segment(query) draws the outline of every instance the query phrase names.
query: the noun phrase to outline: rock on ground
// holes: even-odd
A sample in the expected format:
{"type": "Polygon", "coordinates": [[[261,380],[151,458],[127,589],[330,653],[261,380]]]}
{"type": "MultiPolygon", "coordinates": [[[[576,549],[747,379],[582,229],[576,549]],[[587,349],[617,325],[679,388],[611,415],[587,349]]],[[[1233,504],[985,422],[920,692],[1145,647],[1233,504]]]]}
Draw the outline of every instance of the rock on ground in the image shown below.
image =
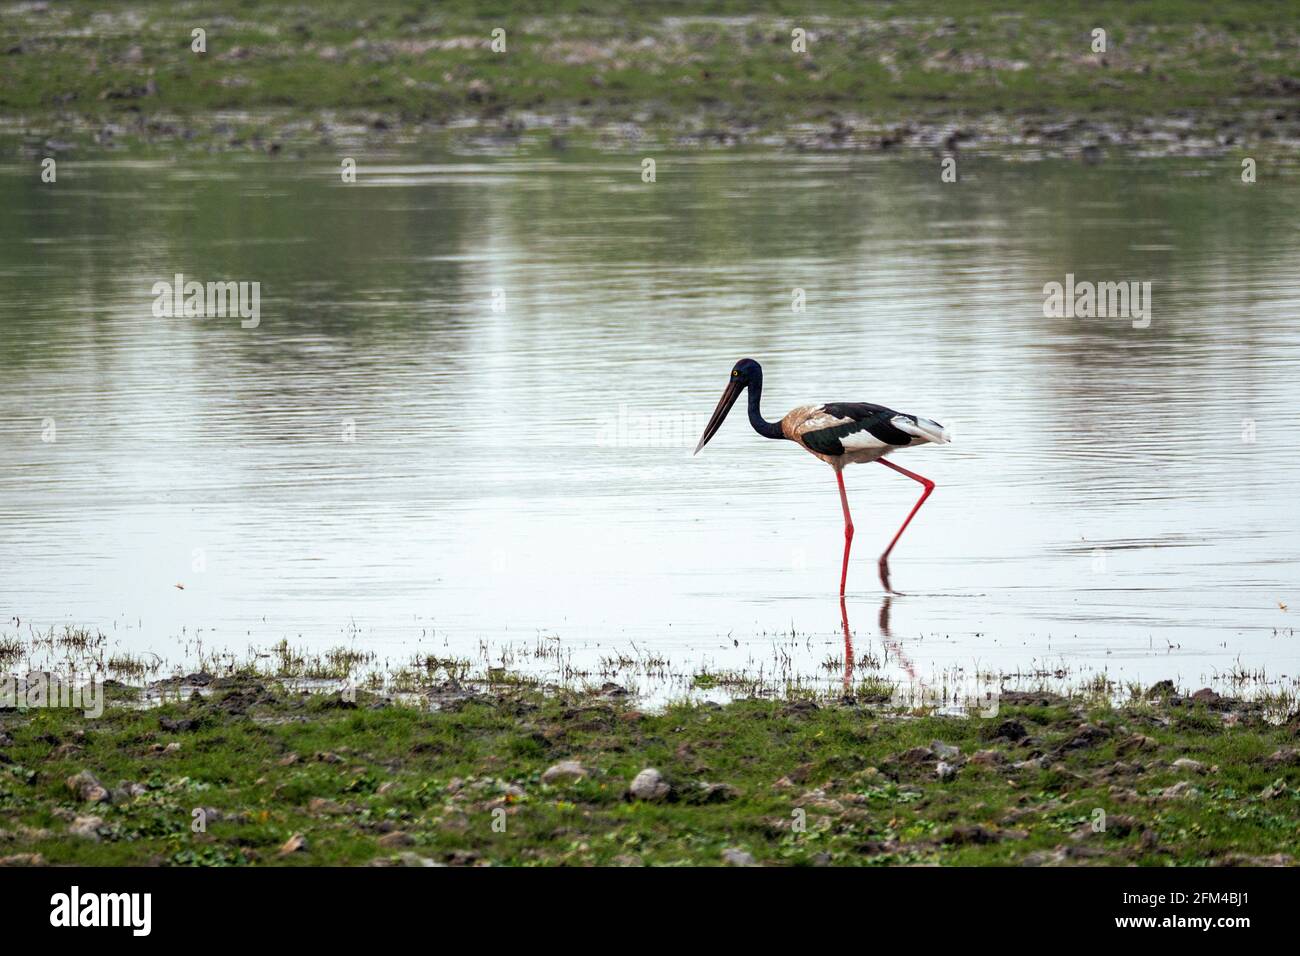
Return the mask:
{"type": "Polygon", "coordinates": [[[102,826],[104,822],[102,817],[91,815],[77,816],[69,828],[69,834],[94,841],[99,840],[98,828],[102,826]]]}
{"type": "Polygon", "coordinates": [[[110,798],[109,792],[90,771],[84,770],[66,779],[66,785],[81,801],[90,803],[107,802],[110,798]]]}
{"type": "Polygon", "coordinates": [[[307,843],[305,837],[301,834],[295,833],[281,846],[278,852],[278,856],[286,856],[306,849],[307,843]]]}
{"type": "Polygon", "coordinates": [[[740,866],[745,867],[757,865],[754,857],[749,852],[734,848],[727,848],[722,851],[722,858],[724,863],[731,866],[740,866]]]}
{"type": "Polygon", "coordinates": [[[552,765],[541,775],[541,782],[550,785],[554,785],[576,781],[589,775],[585,767],[577,761],[568,760],[552,765]]]}
{"type": "Polygon", "coordinates": [[[633,780],[629,788],[629,794],[634,799],[653,802],[665,799],[669,796],[671,789],[659,770],[652,768],[647,768],[639,772],[633,780]]]}

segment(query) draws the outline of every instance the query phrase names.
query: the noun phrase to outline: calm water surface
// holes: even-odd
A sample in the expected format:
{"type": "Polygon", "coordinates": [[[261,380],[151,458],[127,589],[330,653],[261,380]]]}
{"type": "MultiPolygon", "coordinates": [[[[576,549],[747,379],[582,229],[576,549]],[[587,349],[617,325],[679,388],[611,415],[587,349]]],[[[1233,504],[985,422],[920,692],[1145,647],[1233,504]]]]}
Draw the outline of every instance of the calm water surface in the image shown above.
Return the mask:
{"type": "MultiPolygon", "coordinates": [[[[690,452],[736,358],[763,361],[767,418],[809,401],[874,401],[943,421],[956,440],[896,456],[939,486],[893,555],[894,597],[885,608],[874,559],[917,495],[917,485],[874,464],[845,472],[857,529],[847,608],[860,664],[929,681],[986,671],[1222,685],[1234,671],[1288,684],[1299,674],[1300,542],[1300,180],[1282,175],[1244,187],[1231,164],[1213,161],[1014,162],[967,159],[961,184],[941,184],[933,159],[692,154],[660,157],[656,185],[641,183],[639,159],[605,155],[539,160],[411,153],[363,161],[356,185],[341,184],[334,162],[228,157],[60,162],[58,185],[41,184],[30,164],[0,166],[0,614],[10,635],[69,624],[99,627],[112,650],[158,654],[168,669],[285,640],[304,648],[368,647],[390,668],[427,653],[501,662],[555,676],[562,665],[601,679],[603,658],[663,659],[678,692],[697,670],[739,669],[834,683],[844,651],[837,588],[843,529],[832,470],[791,445],[760,440],[737,413],[698,458],[690,452]],[[193,279],[260,281],[262,320],[153,318],[151,286],[180,272],[193,279]],[[1151,327],[1120,319],[1044,319],[1043,283],[1082,279],[1151,281],[1151,327]],[[806,312],[791,310],[792,289],[805,290],[806,312]]],[[[618,675],[660,695],[647,675],[618,675]]]]}

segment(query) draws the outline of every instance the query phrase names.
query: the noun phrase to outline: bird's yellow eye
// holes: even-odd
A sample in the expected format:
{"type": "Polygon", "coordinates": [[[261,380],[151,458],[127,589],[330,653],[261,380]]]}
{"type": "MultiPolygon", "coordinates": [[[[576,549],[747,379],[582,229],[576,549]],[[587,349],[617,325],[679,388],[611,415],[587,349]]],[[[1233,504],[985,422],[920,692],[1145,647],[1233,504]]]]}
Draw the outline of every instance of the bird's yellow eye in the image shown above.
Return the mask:
{"type": "Polygon", "coordinates": [[[733,369],[732,374],[733,377],[737,377],[738,373],[735,369],[734,371],[733,369]]]}

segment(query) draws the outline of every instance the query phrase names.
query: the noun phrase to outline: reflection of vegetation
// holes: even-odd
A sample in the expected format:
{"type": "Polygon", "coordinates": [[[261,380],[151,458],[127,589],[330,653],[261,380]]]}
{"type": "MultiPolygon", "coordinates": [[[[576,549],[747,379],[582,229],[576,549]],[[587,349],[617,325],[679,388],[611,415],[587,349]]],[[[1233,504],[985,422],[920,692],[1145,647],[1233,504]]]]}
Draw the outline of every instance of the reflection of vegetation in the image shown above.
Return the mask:
{"type": "MultiPolygon", "coordinates": [[[[753,122],[811,120],[819,107],[878,112],[1103,108],[1149,115],[1286,93],[1298,18],[1296,6],[1262,1],[1223,5],[1203,0],[1170,0],[1149,4],[1098,2],[1076,8],[1054,3],[1013,4],[960,0],[937,7],[922,0],[895,0],[864,6],[851,0],[824,0],[810,5],[748,2],[642,4],[615,0],[572,0],[536,5],[484,2],[362,4],[351,0],[329,0],[314,5],[224,3],[230,15],[178,19],[170,2],[138,0],[111,9],[86,1],[7,10],[6,66],[0,77],[0,111],[74,111],[98,116],[131,115],[137,108],[169,114],[248,109],[368,109],[412,120],[523,110],[591,109],[625,117],[629,108],[649,110],[670,123],[684,109],[733,109],[753,122]],[[1105,60],[1091,51],[1091,30],[1101,25],[1109,31],[1105,60]],[[807,56],[791,53],[791,30],[798,25],[809,32],[807,56]],[[192,53],[190,31],[198,25],[207,30],[207,53],[192,53]],[[495,27],[507,31],[506,53],[492,52],[489,37],[495,27]]],[[[225,118],[224,135],[241,137],[240,122],[225,118]]]]}
{"type": "MultiPolygon", "coordinates": [[[[221,339],[224,360],[256,371],[309,362],[317,370],[354,373],[385,350],[455,367],[488,319],[492,287],[510,285],[508,328],[520,348],[634,321],[647,332],[716,334],[719,321],[742,323],[754,332],[755,351],[799,319],[790,312],[789,287],[805,286],[818,309],[854,317],[870,330],[869,301],[904,299],[931,315],[954,315],[952,335],[968,334],[974,349],[991,322],[1020,321],[1045,335],[1126,336],[1125,325],[1042,322],[1041,285],[1073,271],[1081,278],[1154,278],[1161,313],[1143,340],[1169,342],[1204,332],[1199,324],[1173,320],[1190,302],[1214,303],[1228,274],[1242,287],[1268,285],[1278,236],[1289,234],[1297,214],[1297,194],[1282,182],[1245,187],[1236,180],[1234,158],[1214,163],[1213,178],[1182,175],[1206,170],[1203,161],[1167,160],[1134,166],[999,162],[974,156],[962,160],[963,184],[942,184],[929,160],[866,161],[842,156],[779,161],[747,153],[660,160],[658,184],[641,185],[637,169],[600,154],[572,150],[559,159],[483,163],[430,174],[363,170],[364,183],[345,187],[328,161],[306,165],[226,155],[140,169],[136,164],[65,165],[57,188],[12,171],[3,182],[11,214],[0,218],[0,300],[7,306],[0,368],[42,362],[54,346],[95,354],[101,374],[133,356],[121,346],[165,323],[177,349],[221,339]],[[214,321],[159,320],[150,315],[150,285],[179,271],[192,278],[260,280],[263,287],[263,329],[241,335],[214,321]],[[304,352],[319,340],[341,348],[304,352]]],[[[349,383],[326,375],[313,387],[341,391],[349,383]]],[[[1076,349],[1082,363],[1107,353],[1076,349]]],[[[264,389],[289,388],[268,375],[264,389]]]]}

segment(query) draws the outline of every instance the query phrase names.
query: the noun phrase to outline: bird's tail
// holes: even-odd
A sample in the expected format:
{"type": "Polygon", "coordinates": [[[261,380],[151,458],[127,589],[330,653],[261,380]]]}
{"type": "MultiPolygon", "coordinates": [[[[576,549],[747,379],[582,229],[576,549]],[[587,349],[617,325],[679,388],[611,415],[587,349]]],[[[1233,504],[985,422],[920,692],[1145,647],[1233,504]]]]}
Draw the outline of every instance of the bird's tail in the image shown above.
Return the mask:
{"type": "Polygon", "coordinates": [[[892,420],[892,424],[901,431],[914,437],[938,444],[946,444],[951,442],[951,436],[948,430],[940,424],[929,419],[918,417],[906,417],[899,415],[892,420]]]}

